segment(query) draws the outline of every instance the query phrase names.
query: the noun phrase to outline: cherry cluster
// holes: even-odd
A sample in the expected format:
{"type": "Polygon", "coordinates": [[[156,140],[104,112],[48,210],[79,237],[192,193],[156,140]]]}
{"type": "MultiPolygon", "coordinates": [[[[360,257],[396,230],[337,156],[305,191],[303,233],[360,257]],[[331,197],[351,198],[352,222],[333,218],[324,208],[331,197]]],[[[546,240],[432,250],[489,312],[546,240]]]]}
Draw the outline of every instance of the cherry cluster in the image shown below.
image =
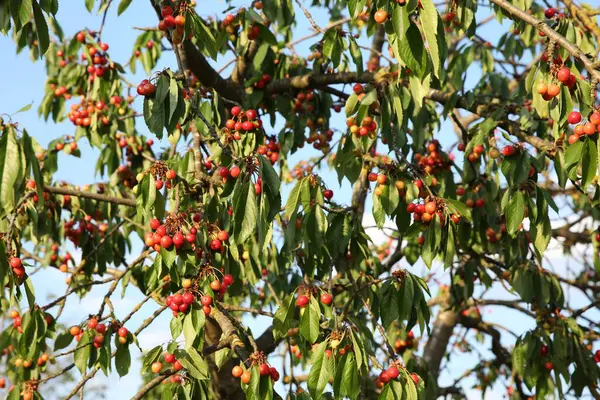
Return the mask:
{"type": "MultiPolygon", "coordinates": [[[[195,227],[191,227],[185,236],[181,231],[177,231],[173,234],[168,234],[167,224],[163,224],[157,219],[155,218],[150,221],[150,226],[154,233],[150,232],[146,233],[144,240],[146,246],[153,248],[155,251],[159,252],[161,248],[170,249],[174,244],[177,249],[181,248],[184,244],[186,242],[190,244],[194,244],[196,240],[197,228],[195,227]]],[[[198,219],[199,221],[199,214],[198,219]]]]}
{"type": "Polygon", "coordinates": [[[590,136],[600,131],[600,112],[594,111],[589,117],[587,122],[581,124],[582,118],[580,112],[574,111],[569,114],[568,118],[568,122],[572,125],[576,125],[573,130],[574,134],[570,136],[568,140],[569,144],[573,144],[579,140],[582,137],[586,135],[590,136]]]}
{"type": "Polygon", "coordinates": [[[315,108],[315,95],[313,89],[309,89],[305,91],[299,91],[296,95],[294,99],[294,111],[298,114],[312,113],[315,108]]]}
{"type": "Polygon", "coordinates": [[[278,381],[280,377],[279,373],[276,368],[270,366],[267,361],[266,356],[261,352],[255,352],[250,355],[249,359],[251,363],[250,367],[247,369],[245,369],[241,366],[237,366],[233,367],[232,372],[232,376],[236,378],[240,378],[243,384],[250,384],[252,374],[251,369],[254,368],[258,368],[259,375],[262,377],[265,376],[270,376],[274,382],[278,381]]]}
{"type": "MultiPolygon", "coordinates": [[[[173,370],[178,372],[182,370],[183,366],[180,361],[176,359],[175,355],[171,353],[165,353],[163,356],[164,361],[172,366],[173,370]]],[[[157,361],[151,364],[151,369],[153,373],[157,374],[161,373],[163,368],[163,364],[159,361],[157,361]]],[[[181,375],[172,375],[170,378],[171,383],[181,383],[182,379],[181,375]]]]}
{"type": "Polygon", "coordinates": [[[346,124],[349,129],[351,133],[357,136],[364,137],[369,135],[374,136],[377,129],[377,123],[373,119],[373,118],[369,116],[365,116],[358,127],[357,122],[354,117],[351,117],[346,120],[346,124]]]}
{"type": "MultiPolygon", "coordinates": [[[[478,144],[473,147],[472,151],[467,154],[466,155],[469,162],[474,163],[480,161],[482,155],[485,151],[484,146],[480,144],[478,144]]],[[[457,147],[458,151],[465,151],[465,147],[466,147],[464,143],[459,143],[457,147]]]]}
{"type": "Polygon", "coordinates": [[[264,89],[266,85],[267,85],[272,81],[272,77],[268,74],[264,73],[262,76],[257,82],[255,82],[253,86],[257,89],[260,90],[264,89]]]}
{"type": "Polygon", "coordinates": [[[9,264],[15,276],[19,278],[23,278],[25,275],[25,270],[21,259],[17,257],[14,257],[10,259],[9,264]]]}
{"type": "Polygon", "coordinates": [[[415,152],[414,159],[423,169],[429,175],[449,169],[451,165],[451,163],[448,157],[441,149],[439,141],[433,139],[425,148],[427,153],[423,155],[415,152]]]}
{"type": "MultiPolygon", "coordinates": [[[[186,291],[182,294],[178,293],[170,295],[166,298],[166,305],[172,310],[175,317],[180,313],[187,313],[190,306],[196,301],[194,294],[190,291],[186,291]]],[[[212,297],[211,302],[212,304],[212,297]]]]}
{"type": "Polygon", "coordinates": [[[406,339],[397,339],[394,343],[394,350],[398,353],[403,353],[405,350],[414,348],[417,344],[415,340],[414,334],[412,331],[408,331],[410,332],[407,332],[406,339]]]}
{"type": "Polygon", "coordinates": [[[139,95],[146,96],[150,97],[154,95],[157,87],[146,79],[143,79],[137,87],[137,94],[139,95]]]}
{"type": "MultiPolygon", "coordinates": [[[[99,51],[97,47],[92,45],[88,47],[88,53],[91,58],[91,63],[87,67],[87,71],[89,75],[89,80],[92,81],[97,77],[101,77],[105,75],[106,70],[111,68],[107,57],[106,52],[110,46],[105,43],[98,43],[99,51]]],[[[84,52],[81,55],[81,60],[84,61],[88,59],[84,52]]]]}
{"type": "MultiPolygon", "coordinates": [[[[443,225],[444,221],[444,216],[443,212],[445,208],[438,199],[433,198],[428,201],[425,201],[417,203],[409,203],[406,208],[407,212],[413,214],[413,220],[416,222],[420,222],[426,225],[430,223],[436,214],[443,225]]],[[[460,222],[460,217],[452,213],[451,217],[452,221],[456,224],[460,222]]]]}
{"type": "Polygon", "coordinates": [[[183,37],[185,24],[186,20],[183,14],[185,11],[186,3],[182,1],[179,11],[179,15],[174,16],[174,11],[172,7],[167,5],[161,8],[161,15],[163,19],[159,21],[158,26],[158,30],[166,32],[171,29],[175,28],[172,34],[172,40],[174,44],[181,44],[183,37]]]}
{"type": "MultiPolygon", "coordinates": [[[[320,302],[326,306],[330,306],[331,305],[333,301],[333,297],[330,293],[324,292],[320,295],[320,302]]],[[[302,308],[306,307],[309,303],[309,299],[308,295],[300,294],[297,299],[296,302],[296,306],[302,308]]],[[[303,291],[299,289],[299,292],[303,292],[303,291]]]]}
{"type": "Polygon", "coordinates": [[[235,140],[241,140],[241,133],[247,133],[252,132],[262,127],[262,121],[258,117],[258,113],[253,108],[245,111],[239,106],[235,106],[231,108],[230,113],[232,117],[225,122],[226,132],[232,134],[235,140]]]}
{"type": "Polygon", "coordinates": [[[279,158],[279,152],[281,148],[281,144],[276,142],[277,138],[273,135],[268,137],[268,141],[267,144],[258,145],[257,152],[260,155],[264,155],[270,160],[271,164],[275,164],[279,158]]]}
{"type": "Polygon", "coordinates": [[[89,101],[83,100],[79,103],[71,104],[71,109],[68,115],[69,120],[76,126],[80,126],[86,128],[90,126],[92,122],[92,116],[96,113],[98,121],[105,125],[110,124],[110,118],[106,115],[102,114],[107,111],[107,107],[105,101],[89,101]]]}
{"type": "MultiPolygon", "coordinates": [[[[314,149],[319,150],[328,151],[330,147],[330,143],[333,137],[333,132],[331,129],[327,129],[320,132],[316,131],[312,131],[307,139],[307,143],[312,145],[314,149]]],[[[323,118],[319,118],[320,121],[323,118]]],[[[307,123],[308,126],[308,120],[307,123]]]]}

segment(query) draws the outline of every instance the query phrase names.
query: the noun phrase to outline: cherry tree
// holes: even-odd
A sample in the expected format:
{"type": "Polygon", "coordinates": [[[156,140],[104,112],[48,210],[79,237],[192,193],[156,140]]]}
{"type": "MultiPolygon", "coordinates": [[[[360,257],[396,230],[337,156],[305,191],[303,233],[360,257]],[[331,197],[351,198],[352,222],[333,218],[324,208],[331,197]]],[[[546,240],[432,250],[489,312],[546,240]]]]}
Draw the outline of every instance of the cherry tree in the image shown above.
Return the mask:
{"type": "Polygon", "coordinates": [[[0,31],[14,38],[15,48],[44,63],[47,77],[37,115],[44,121],[69,124],[71,132],[42,146],[19,120],[21,114],[3,114],[0,124],[0,279],[2,283],[1,384],[10,399],[51,398],[60,378],[72,377],[66,398],[82,397],[87,384],[101,374],[142,374],[144,380],[134,398],[223,399],[397,399],[464,398],[471,385],[482,392],[501,389],[508,398],[600,397],[599,307],[600,301],[598,142],[600,119],[596,88],[600,80],[600,10],[577,1],[503,0],[372,0],[312,1],[255,0],[242,7],[224,5],[221,15],[206,15],[194,0],[148,0],[147,7],[157,14],[153,27],[129,27],[138,37],[129,59],[116,60],[102,34],[110,10],[125,13],[133,0],[84,0],[89,12],[98,11],[98,27],[84,27],[72,37],[65,36],[57,18],[59,0],[0,1],[0,31]],[[60,154],[78,157],[82,141],[96,150],[96,170],[107,182],[78,186],[56,179],[60,154]],[[74,326],[63,323],[65,304],[102,285],[108,288],[97,311],[74,326]],[[48,302],[36,295],[31,276],[41,268],[55,268],[66,275],[67,291],[48,302]],[[173,340],[153,348],[141,348],[138,338],[162,313],[172,315],[168,328],[173,340]],[[132,286],[144,299],[129,310],[116,310],[112,300],[132,286]],[[528,319],[529,328],[495,321],[484,309],[528,319]],[[254,315],[268,318],[271,324],[258,335],[248,325],[254,315]],[[155,310],[136,326],[130,320],[147,303],[155,310]],[[480,79],[472,88],[464,84],[473,64],[479,66],[480,79]],[[134,349],[143,350],[142,371],[131,369],[134,349]],[[558,255],[576,267],[555,269],[551,263],[558,255]],[[177,62],[161,71],[156,64],[168,54],[177,62]],[[462,372],[451,382],[441,376],[459,365],[462,372]],[[142,67],[148,78],[138,83],[129,79],[142,67]],[[481,31],[495,23],[495,37],[483,38],[481,31]],[[352,195],[333,193],[341,184],[352,195]],[[303,35],[296,26],[311,27],[303,35]]]}

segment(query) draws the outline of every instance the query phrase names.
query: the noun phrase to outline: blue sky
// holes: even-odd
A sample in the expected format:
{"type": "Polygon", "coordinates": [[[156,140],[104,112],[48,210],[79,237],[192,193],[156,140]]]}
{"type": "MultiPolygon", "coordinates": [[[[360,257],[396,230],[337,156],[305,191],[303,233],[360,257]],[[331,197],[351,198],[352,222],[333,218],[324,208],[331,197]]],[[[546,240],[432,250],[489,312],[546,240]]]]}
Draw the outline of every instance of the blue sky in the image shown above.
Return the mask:
{"type": "MultiPolygon", "coordinates": [[[[23,106],[33,102],[33,107],[30,111],[13,116],[15,120],[43,145],[61,135],[74,133],[70,122],[60,124],[46,123],[37,117],[37,109],[43,96],[43,89],[46,75],[43,61],[32,63],[27,52],[16,56],[14,42],[9,38],[0,36],[0,51],[4,59],[0,66],[0,113],[11,114],[23,106]]],[[[108,15],[103,34],[103,41],[109,44],[111,58],[123,64],[129,59],[134,41],[140,32],[132,29],[132,26],[155,26],[157,22],[156,16],[148,1],[134,1],[125,13],[117,19],[115,1],[108,15]]],[[[59,170],[54,178],[76,184],[83,184],[97,181],[103,177],[93,175],[97,153],[91,150],[85,141],[80,141],[79,146],[82,153],[81,159],[60,154],[59,170]]],[[[70,36],[85,27],[96,30],[100,25],[101,17],[84,9],[84,1],[62,0],[58,17],[66,36],[70,36]]],[[[96,313],[107,287],[95,287],[90,294],[81,301],[70,298],[63,314],[66,323],[78,323],[90,313],[96,313]]],[[[138,364],[133,364],[131,374],[121,379],[114,373],[107,378],[100,374],[96,380],[108,384],[107,398],[130,398],[139,388],[138,364]]],[[[63,273],[54,270],[38,272],[33,278],[39,303],[44,303],[45,297],[63,294],[65,286],[63,273]]],[[[520,333],[533,327],[533,322],[516,313],[497,308],[483,312],[484,318],[506,325],[520,333]]],[[[140,343],[145,350],[171,339],[168,327],[170,313],[165,314],[140,336],[140,343]]],[[[443,372],[441,380],[442,385],[450,383],[476,360],[476,356],[464,355],[451,363],[443,372]]],[[[118,292],[113,300],[118,318],[125,316],[142,297],[135,288],[130,288],[123,299],[117,299],[118,292]]],[[[322,176],[336,193],[334,199],[350,199],[350,187],[346,182],[339,188],[335,174],[325,171],[319,171],[322,176]]],[[[198,1],[203,4],[199,11],[202,16],[220,15],[227,6],[223,1],[213,2],[198,1]]],[[[437,136],[444,147],[456,142],[456,136],[447,120],[437,136]]],[[[156,307],[150,301],[128,324],[135,329],[156,307]]],[[[494,43],[498,38],[498,23],[492,22],[477,33],[494,43]]],[[[270,324],[270,320],[246,318],[246,322],[257,336],[270,324]]],[[[475,63],[470,70],[465,83],[465,88],[471,88],[478,82],[481,72],[475,63]]],[[[171,52],[164,52],[156,71],[166,67],[175,68],[176,62],[171,52]]],[[[297,32],[301,35],[310,30],[310,26],[303,14],[297,9],[297,32]]],[[[565,259],[556,251],[552,253],[553,265],[557,270],[564,270],[567,265],[565,259]]],[[[300,160],[317,155],[316,150],[306,149],[293,156],[290,165],[300,160]]],[[[321,27],[327,26],[328,16],[314,9],[313,16],[321,27]]],[[[493,298],[508,298],[504,289],[494,287],[486,297],[493,298]]],[[[139,67],[137,74],[128,76],[128,81],[137,82],[147,77],[139,67]]],[[[297,47],[298,54],[308,54],[308,47],[315,41],[307,41],[297,47]]],[[[344,117],[340,114],[333,117],[332,126],[344,127],[344,117]]],[[[504,388],[498,387],[485,398],[502,398],[504,388]]],[[[429,273],[421,264],[408,269],[423,276],[429,273]]],[[[375,240],[383,240],[383,235],[378,230],[369,230],[375,240]]],[[[141,119],[136,124],[140,131],[151,137],[141,119]]],[[[480,392],[470,390],[469,398],[481,398],[480,392]]],[[[488,16],[488,9],[482,7],[477,18],[488,16]]],[[[230,60],[230,55],[218,60],[215,65],[221,65],[230,60]]],[[[155,150],[168,145],[155,140],[155,150]]],[[[373,225],[371,216],[367,213],[365,220],[367,225],[373,225]]],[[[246,6],[250,3],[234,2],[236,6],[246,6]]],[[[491,357],[483,345],[481,350],[486,356],[491,357]]],[[[371,204],[369,199],[366,209],[371,210],[371,204]]],[[[136,248],[141,250],[141,243],[137,241],[136,248]]],[[[48,388],[41,387],[43,392],[49,393],[48,388]]],[[[406,263],[401,263],[401,267],[407,267],[406,263]]]]}

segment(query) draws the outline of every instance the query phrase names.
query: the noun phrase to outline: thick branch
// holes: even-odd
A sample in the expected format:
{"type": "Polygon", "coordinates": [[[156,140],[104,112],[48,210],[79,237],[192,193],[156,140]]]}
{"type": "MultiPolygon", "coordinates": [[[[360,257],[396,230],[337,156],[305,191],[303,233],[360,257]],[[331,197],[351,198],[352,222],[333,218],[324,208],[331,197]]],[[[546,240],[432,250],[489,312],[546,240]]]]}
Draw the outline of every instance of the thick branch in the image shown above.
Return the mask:
{"type": "Polygon", "coordinates": [[[44,186],[44,191],[57,194],[74,196],[83,198],[87,198],[99,201],[109,202],[110,203],[119,205],[123,205],[131,207],[136,207],[136,199],[122,198],[116,197],[99,194],[98,193],[84,192],[68,188],[48,186],[44,186]]]}
{"type": "Polygon", "coordinates": [[[581,61],[590,75],[596,82],[600,82],[600,71],[595,69],[592,60],[586,55],[574,44],[569,41],[563,36],[547,25],[547,24],[515,6],[505,0],[490,0],[490,2],[495,4],[503,9],[513,16],[531,25],[536,29],[544,33],[549,39],[554,41],[561,46],[570,54],[581,61]]]}

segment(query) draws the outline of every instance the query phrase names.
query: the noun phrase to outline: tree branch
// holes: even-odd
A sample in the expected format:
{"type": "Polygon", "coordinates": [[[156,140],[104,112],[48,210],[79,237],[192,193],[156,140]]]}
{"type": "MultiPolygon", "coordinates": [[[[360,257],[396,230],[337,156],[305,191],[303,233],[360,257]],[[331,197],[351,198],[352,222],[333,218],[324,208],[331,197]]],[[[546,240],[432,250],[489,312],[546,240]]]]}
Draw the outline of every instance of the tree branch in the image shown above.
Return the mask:
{"type": "Polygon", "coordinates": [[[590,75],[596,82],[600,82],[600,71],[595,69],[592,61],[576,45],[572,43],[563,36],[547,25],[547,24],[515,6],[505,0],[490,0],[490,2],[495,4],[503,9],[513,16],[523,21],[532,26],[536,29],[544,33],[549,39],[553,40],[562,47],[570,54],[581,61],[590,75]]]}
{"type": "Polygon", "coordinates": [[[113,204],[129,206],[130,207],[136,207],[136,199],[114,197],[100,194],[96,193],[86,192],[76,190],[62,187],[44,186],[44,191],[57,194],[74,196],[82,198],[86,198],[94,200],[108,202],[113,204]]]}

